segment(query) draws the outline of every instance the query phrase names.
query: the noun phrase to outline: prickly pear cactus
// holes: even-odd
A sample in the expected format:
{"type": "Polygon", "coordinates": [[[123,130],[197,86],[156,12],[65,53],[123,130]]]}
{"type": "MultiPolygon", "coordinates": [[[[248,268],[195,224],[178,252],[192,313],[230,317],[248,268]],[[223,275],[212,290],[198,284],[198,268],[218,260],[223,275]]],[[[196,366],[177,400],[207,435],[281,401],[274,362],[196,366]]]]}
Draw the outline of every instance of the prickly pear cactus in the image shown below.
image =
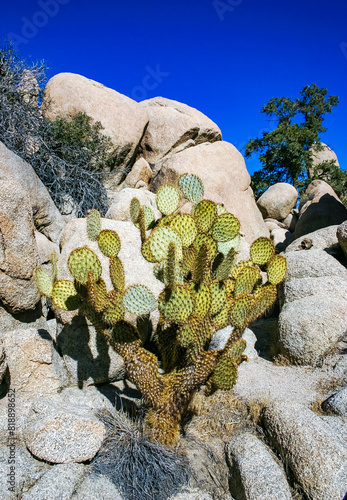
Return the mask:
{"type": "Polygon", "coordinates": [[[237,263],[237,249],[240,242],[240,221],[221,204],[203,198],[203,184],[197,176],[185,174],[179,178],[178,186],[164,185],[157,192],[157,205],[163,217],[154,221],[154,214],[135,198],[130,205],[131,219],[141,232],[142,256],[154,265],[154,275],[166,285],[157,300],[145,285],[135,285],[125,288],[124,268],[118,256],[121,245],[117,232],[103,229],[97,212],[93,209],[87,217],[87,229],[90,240],[97,241],[101,252],[110,259],[109,269],[113,290],[107,290],[101,275],[102,271],[99,259],[88,247],[77,248],[71,252],[68,263],[74,281],[63,280],[54,282],[41,270],[37,269],[36,276],[39,292],[49,297],[57,307],[69,310],[78,308],[107,339],[117,352],[123,357],[128,377],[137,385],[149,407],[145,422],[152,439],[171,446],[177,441],[181,420],[195,391],[204,386],[207,395],[217,390],[230,390],[236,381],[239,362],[247,359],[243,352],[247,343],[241,338],[245,328],[269,309],[276,300],[276,286],[284,279],[286,271],[286,258],[276,254],[271,239],[261,237],[250,246],[250,260],[237,263]],[[157,307],[159,311],[159,322],[154,336],[160,353],[159,358],[143,347],[138,330],[123,319],[126,310],[138,316],[148,315],[157,307]],[[216,331],[229,325],[234,328],[224,348],[219,350],[209,350],[211,338],[216,331]],[[178,209],[181,198],[190,201],[193,206],[190,214],[181,214],[178,209]]]}

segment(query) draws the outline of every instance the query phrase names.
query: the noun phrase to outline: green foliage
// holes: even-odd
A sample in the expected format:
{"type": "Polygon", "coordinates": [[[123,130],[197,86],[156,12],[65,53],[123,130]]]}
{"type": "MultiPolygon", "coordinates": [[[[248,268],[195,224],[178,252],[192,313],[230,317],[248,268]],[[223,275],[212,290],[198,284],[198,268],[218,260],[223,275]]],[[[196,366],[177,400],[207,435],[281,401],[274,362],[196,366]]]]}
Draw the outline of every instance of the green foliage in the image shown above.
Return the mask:
{"type": "Polygon", "coordinates": [[[84,113],[78,113],[70,120],[59,118],[52,120],[45,118],[41,106],[46,80],[46,68],[43,62],[31,63],[20,57],[11,44],[3,43],[0,47],[0,139],[7,147],[31,165],[47,188],[53,200],[62,213],[68,213],[73,209],[78,217],[85,216],[89,209],[96,208],[103,214],[107,211],[107,195],[102,183],[106,171],[112,167],[113,161],[111,153],[112,143],[102,132],[102,127],[99,122],[95,123],[84,113]]]}
{"type": "MultiPolygon", "coordinates": [[[[109,230],[92,231],[93,238],[97,239],[101,250],[110,261],[109,268],[113,289],[108,292],[101,276],[102,269],[98,257],[87,247],[77,248],[71,252],[67,263],[75,281],[58,281],[53,284],[53,300],[57,306],[66,309],[80,305],[80,310],[107,339],[124,360],[127,377],[136,384],[149,407],[145,420],[145,426],[152,439],[168,445],[174,444],[178,437],[181,420],[195,391],[205,384],[207,395],[218,389],[229,390],[236,381],[238,363],[247,358],[242,354],[247,344],[240,338],[248,324],[267,311],[276,299],[276,285],[284,279],[286,268],[285,257],[274,255],[273,243],[268,238],[260,238],[251,245],[251,260],[236,264],[237,251],[235,241],[239,235],[240,224],[237,218],[212,201],[200,199],[201,181],[196,177],[184,184],[185,196],[190,196],[190,187],[194,186],[195,200],[190,215],[177,212],[176,187],[160,187],[159,198],[163,216],[155,224],[142,244],[142,253],[150,262],[157,261],[154,267],[155,275],[166,284],[157,301],[150,290],[144,285],[134,284],[124,289],[125,278],[122,263],[116,255],[120,247],[119,235],[109,230]],[[125,311],[140,316],[149,315],[158,306],[159,320],[154,336],[159,352],[159,358],[141,345],[141,336],[135,327],[124,320],[125,311]],[[209,349],[211,339],[215,332],[228,325],[235,327],[224,348],[213,350],[209,349]],[[232,244],[227,254],[218,253],[218,240],[232,244]],[[268,272],[268,281],[262,284],[261,271],[268,272]]],[[[40,292],[51,294],[51,286],[44,274],[37,273],[40,292]]],[[[135,199],[131,204],[132,220],[136,226],[141,207],[135,199]]],[[[96,218],[94,212],[87,223],[96,218]]]]}
{"type": "Polygon", "coordinates": [[[259,153],[259,158],[264,167],[252,176],[252,187],[256,197],[260,196],[269,186],[277,182],[288,182],[300,190],[307,186],[311,180],[310,171],[312,164],[312,147],[320,145],[320,134],[327,130],[322,124],[326,114],[332,112],[334,106],[338,105],[338,96],[328,95],[327,89],[318,87],[315,83],[304,87],[300,92],[300,97],[295,99],[283,97],[273,98],[260,110],[274,120],[277,126],[271,131],[263,132],[262,136],[248,141],[245,147],[245,155],[248,159],[254,152],[259,153]]]}

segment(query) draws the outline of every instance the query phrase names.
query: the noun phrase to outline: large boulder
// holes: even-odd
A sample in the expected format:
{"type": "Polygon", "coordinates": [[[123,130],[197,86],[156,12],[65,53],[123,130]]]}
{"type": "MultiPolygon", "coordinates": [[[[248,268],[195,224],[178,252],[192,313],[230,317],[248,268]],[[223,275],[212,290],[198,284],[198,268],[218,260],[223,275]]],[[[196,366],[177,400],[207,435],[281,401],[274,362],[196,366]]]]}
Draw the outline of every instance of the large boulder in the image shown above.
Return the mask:
{"type": "Polygon", "coordinates": [[[28,194],[33,218],[37,226],[41,226],[43,234],[52,241],[58,243],[61,234],[65,225],[63,218],[52,200],[47,189],[38,177],[32,167],[18,156],[7,148],[1,141],[0,144],[0,171],[1,191],[5,182],[10,180],[19,184],[28,194]]]}
{"type": "Polygon", "coordinates": [[[303,489],[307,498],[311,500],[344,499],[347,488],[347,448],[330,426],[321,420],[319,416],[303,406],[290,402],[277,401],[268,406],[264,413],[264,425],[272,442],[293,474],[296,480],[303,489]]]}
{"type": "Polygon", "coordinates": [[[272,218],[276,220],[281,221],[285,219],[296,205],[298,193],[295,187],[287,183],[276,183],[268,188],[260,197],[257,201],[257,205],[261,212],[264,218],[272,218]]]}
{"type": "Polygon", "coordinates": [[[213,142],[222,140],[221,131],[215,123],[199,111],[185,104],[161,97],[158,97],[143,101],[140,104],[146,111],[149,117],[149,123],[141,145],[143,155],[149,163],[155,163],[167,155],[171,155],[188,147],[194,146],[203,142],[213,142]]]}
{"type": "Polygon", "coordinates": [[[295,239],[322,228],[333,225],[337,225],[347,220],[347,210],[341,202],[332,187],[324,181],[320,180],[313,180],[307,188],[303,197],[303,201],[300,206],[299,217],[295,227],[295,239]]]}
{"type": "Polygon", "coordinates": [[[35,236],[31,202],[28,193],[15,181],[7,180],[1,182],[0,199],[0,299],[4,305],[14,313],[34,308],[40,298],[32,278],[39,259],[35,236]]]}
{"type": "Polygon", "coordinates": [[[279,317],[279,350],[294,363],[304,365],[315,365],[337,348],[337,344],[345,333],[347,322],[347,300],[346,296],[347,284],[347,270],[333,257],[322,250],[311,249],[306,251],[292,252],[287,253],[287,274],[283,286],[284,304],[279,317]]]}
{"type": "Polygon", "coordinates": [[[311,249],[319,249],[324,250],[330,253],[338,253],[339,249],[337,231],[340,226],[334,225],[325,227],[304,235],[296,239],[286,247],[285,252],[297,251],[311,249]]]}
{"type": "Polygon", "coordinates": [[[28,415],[27,424],[24,431],[24,438],[28,448],[34,456],[52,463],[60,463],[83,462],[92,459],[99,450],[106,435],[105,425],[95,416],[95,412],[112,408],[110,402],[96,390],[86,393],[75,388],[69,388],[62,392],[48,397],[37,398],[33,403],[28,415]]]}
{"type": "Polygon", "coordinates": [[[126,188],[118,192],[113,199],[108,211],[104,217],[120,221],[131,221],[130,212],[130,203],[133,198],[137,198],[142,206],[146,206],[152,209],[157,220],[163,215],[159,211],[156,204],[156,198],[155,194],[145,189],[126,188]]]}
{"type": "MultiPolygon", "coordinates": [[[[114,380],[121,380],[124,375],[124,366],[122,358],[108,345],[106,339],[92,327],[88,321],[76,311],[68,312],[59,310],[57,313],[60,320],[57,337],[57,343],[61,351],[71,378],[71,383],[82,385],[98,384],[114,380]]],[[[140,232],[131,222],[102,219],[102,228],[115,230],[119,235],[121,242],[121,248],[118,255],[124,267],[126,287],[137,283],[145,285],[158,297],[164,285],[154,277],[153,270],[154,265],[145,260],[141,253],[141,245],[140,232]]],[[[86,219],[75,219],[68,223],[62,237],[61,244],[62,248],[58,263],[58,279],[72,279],[67,265],[68,257],[73,249],[86,245],[96,253],[102,264],[102,278],[105,280],[108,292],[113,288],[109,274],[109,259],[102,254],[97,243],[89,240],[87,236],[86,225],[86,219]]],[[[157,310],[151,314],[151,319],[154,325],[157,320],[157,310]]],[[[131,316],[125,316],[130,321],[137,321],[131,316]]]]}
{"type": "Polygon", "coordinates": [[[43,106],[47,117],[53,119],[57,117],[71,118],[79,112],[84,112],[96,122],[100,122],[104,128],[103,133],[110,137],[114,145],[113,152],[117,171],[112,177],[112,181],[116,186],[130,169],[135,158],[138,147],[148,122],[148,117],[145,109],[128,97],[95,81],[89,79],[77,74],[69,73],[60,73],[51,78],[46,86],[43,106]]]}
{"type": "Polygon", "coordinates": [[[317,170],[318,165],[319,165],[325,162],[335,161],[336,165],[339,166],[338,158],[336,154],[329,146],[324,143],[320,143],[322,149],[318,151],[316,147],[312,147],[312,165],[309,170],[309,174],[311,178],[315,174],[320,175],[324,172],[320,169],[317,170]]]}
{"type": "Polygon", "coordinates": [[[256,205],[253,192],[250,186],[250,177],[247,171],[244,160],[241,154],[232,144],[222,141],[211,143],[205,143],[189,148],[159,162],[156,166],[156,175],[151,182],[151,190],[156,192],[161,185],[167,183],[176,184],[179,176],[185,173],[198,175],[203,181],[205,192],[205,198],[210,199],[218,203],[223,203],[228,211],[234,214],[241,221],[241,231],[245,233],[247,241],[251,242],[259,236],[269,236],[269,232],[266,227],[260,212],[256,205]]]}

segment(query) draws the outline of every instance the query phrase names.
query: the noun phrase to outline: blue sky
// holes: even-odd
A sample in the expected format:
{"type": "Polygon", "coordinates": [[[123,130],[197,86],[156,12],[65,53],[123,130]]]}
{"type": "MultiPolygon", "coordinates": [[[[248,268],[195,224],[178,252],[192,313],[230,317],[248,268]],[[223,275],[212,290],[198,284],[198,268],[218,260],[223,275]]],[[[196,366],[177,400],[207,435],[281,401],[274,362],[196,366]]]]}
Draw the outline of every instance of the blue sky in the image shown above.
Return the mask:
{"type": "MultiPolygon", "coordinates": [[[[100,82],[138,101],[159,95],[185,103],[200,110],[218,124],[225,140],[232,143],[241,151],[247,141],[259,135],[263,129],[272,125],[259,110],[270,98],[283,96],[296,98],[304,85],[314,83],[340,98],[340,103],[324,122],[329,131],[322,135],[322,140],[331,146],[337,154],[342,168],[347,168],[346,135],[347,127],[347,4],[345,0],[229,0],[168,0],[154,1],[132,0],[128,2],[113,0],[6,0],[1,4],[0,39],[6,38],[11,33],[21,54],[34,60],[44,59],[49,66],[48,77],[63,71],[77,73],[100,82]]],[[[258,159],[245,160],[250,174],[260,167],[258,159]]]]}

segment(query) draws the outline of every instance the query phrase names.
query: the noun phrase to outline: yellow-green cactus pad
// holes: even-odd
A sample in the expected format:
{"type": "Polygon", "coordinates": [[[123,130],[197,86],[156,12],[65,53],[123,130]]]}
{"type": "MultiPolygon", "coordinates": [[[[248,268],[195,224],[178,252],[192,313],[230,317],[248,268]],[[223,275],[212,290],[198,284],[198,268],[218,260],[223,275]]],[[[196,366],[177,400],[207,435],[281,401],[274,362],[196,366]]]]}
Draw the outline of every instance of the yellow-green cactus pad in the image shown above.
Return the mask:
{"type": "Polygon", "coordinates": [[[217,215],[216,205],[213,201],[207,200],[201,200],[194,208],[194,217],[196,221],[199,232],[205,232],[209,231],[213,224],[217,215]]]}
{"type": "Polygon", "coordinates": [[[130,217],[134,225],[138,224],[139,211],[141,206],[141,205],[138,199],[136,197],[132,199],[130,205],[130,217]]]}
{"type": "Polygon", "coordinates": [[[234,297],[234,293],[235,281],[233,278],[229,278],[225,280],[224,279],[225,290],[226,288],[226,293],[228,298],[232,298],[234,297]]]}
{"type": "Polygon", "coordinates": [[[144,258],[149,262],[153,263],[157,262],[157,260],[153,255],[150,249],[150,245],[149,238],[142,243],[141,250],[141,252],[144,258]]]}
{"type": "Polygon", "coordinates": [[[218,389],[223,390],[229,390],[233,387],[236,382],[238,373],[237,372],[237,365],[231,357],[227,355],[223,355],[218,359],[212,378],[213,382],[218,389]]]}
{"type": "Polygon", "coordinates": [[[238,219],[233,215],[229,213],[225,213],[227,214],[222,214],[218,216],[212,227],[212,235],[215,240],[219,242],[226,242],[231,240],[237,236],[239,232],[240,228],[240,223],[238,219]]]}
{"type": "Polygon", "coordinates": [[[193,326],[188,322],[187,324],[183,325],[179,331],[178,336],[178,341],[181,346],[186,348],[193,344],[196,340],[195,335],[195,330],[193,326]]]}
{"type": "Polygon", "coordinates": [[[217,244],[218,252],[219,252],[225,255],[229,252],[231,248],[234,248],[236,251],[239,247],[241,242],[241,237],[239,233],[236,237],[226,242],[218,242],[217,244]]]}
{"type": "Polygon", "coordinates": [[[225,306],[222,308],[220,312],[213,317],[214,324],[215,324],[218,329],[220,329],[224,328],[229,325],[229,306],[228,301],[227,301],[225,306]]]}
{"type": "Polygon", "coordinates": [[[80,304],[80,299],[78,295],[77,291],[74,285],[71,281],[67,280],[59,280],[54,283],[53,287],[52,296],[53,303],[59,308],[65,310],[70,311],[74,310],[78,308],[80,304]]]}
{"type": "Polygon", "coordinates": [[[237,265],[232,268],[232,270],[231,274],[234,279],[237,279],[238,277],[243,271],[246,267],[254,267],[254,264],[252,260],[249,260],[245,261],[240,261],[237,265]]]}
{"type": "Polygon", "coordinates": [[[165,319],[180,324],[186,322],[193,311],[194,307],[194,301],[193,294],[187,286],[183,285],[177,285],[173,291],[165,290],[160,294],[158,307],[160,312],[165,319]]]}
{"type": "Polygon", "coordinates": [[[254,302],[251,309],[251,322],[258,318],[262,316],[269,310],[276,300],[277,294],[276,286],[271,284],[267,284],[258,288],[254,294],[254,302]]]}
{"type": "Polygon", "coordinates": [[[152,292],[144,285],[137,284],[132,286],[128,287],[124,294],[123,299],[123,303],[125,310],[137,315],[140,316],[148,314],[153,311],[156,307],[157,303],[155,298],[152,292]]]}
{"type": "Polygon", "coordinates": [[[254,304],[255,300],[251,295],[245,294],[243,295],[237,296],[232,305],[229,320],[231,325],[239,327],[245,327],[252,321],[252,317],[251,310],[254,304]]]}
{"type": "Polygon", "coordinates": [[[260,237],[251,244],[250,251],[250,256],[252,261],[256,264],[261,266],[267,263],[275,253],[275,249],[274,244],[272,240],[266,237],[260,237]]]}
{"type": "Polygon", "coordinates": [[[106,296],[107,298],[107,292],[106,285],[103,279],[101,278],[96,282],[94,279],[93,273],[90,271],[88,274],[88,295],[89,301],[92,306],[96,312],[102,312],[105,307],[106,307],[107,303],[106,296]]]}
{"type": "Polygon", "coordinates": [[[223,308],[226,304],[227,300],[226,291],[223,282],[217,281],[215,281],[210,284],[211,295],[212,301],[211,305],[210,314],[215,315],[219,313],[223,308]]]}
{"type": "Polygon", "coordinates": [[[287,261],[285,257],[281,255],[274,255],[268,263],[267,267],[267,271],[268,281],[273,284],[276,285],[280,283],[284,280],[286,274],[287,268],[287,261]]]}
{"type": "Polygon", "coordinates": [[[179,236],[173,229],[166,227],[160,227],[153,230],[149,239],[149,246],[151,253],[157,261],[160,261],[167,258],[169,245],[172,242],[174,242],[176,246],[176,256],[177,260],[181,261],[183,256],[182,251],[182,242],[179,236]]]}
{"type": "Polygon", "coordinates": [[[209,313],[211,307],[212,301],[211,292],[209,286],[202,283],[198,285],[191,284],[191,288],[194,295],[195,305],[194,310],[194,314],[197,318],[202,319],[209,313]]]}
{"type": "Polygon", "coordinates": [[[247,344],[245,340],[244,339],[240,339],[234,343],[228,350],[227,353],[230,358],[231,358],[238,364],[242,361],[243,355],[243,353],[246,348],[247,344]]]}
{"type": "Polygon", "coordinates": [[[208,246],[210,251],[210,258],[211,260],[216,256],[217,252],[217,245],[213,238],[205,233],[200,233],[196,238],[194,242],[194,245],[198,251],[198,253],[202,244],[207,243],[208,246]]]}
{"type": "Polygon", "coordinates": [[[95,209],[92,209],[88,212],[86,220],[87,228],[87,232],[88,238],[92,241],[96,241],[98,235],[101,229],[101,217],[99,211],[95,209]]]}
{"type": "Polygon", "coordinates": [[[124,291],[125,283],[125,277],[124,268],[121,261],[120,261],[119,257],[110,257],[109,264],[109,272],[112,284],[115,290],[118,291],[122,292],[124,291]]]}
{"type": "Polygon", "coordinates": [[[157,192],[156,197],[157,206],[160,212],[164,215],[169,215],[176,211],[179,203],[180,197],[178,189],[174,186],[170,184],[166,184],[161,186],[157,192]]]}
{"type": "Polygon", "coordinates": [[[185,275],[189,273],[189,272],[193,273],[195,266],[196,259],[198,254],[197,250],[193,244],[192,246],[191,246],[187,248],[183,247],[183,254],[182,271],[185,275]]]}
{"type": "Polygon", "coordinates": [[[48,297],[52,297],[52,295],[53,285],[52,280],[48,273],[43,269],[39,267],[36,267],[34,275],[37,288],[40,294],[45,296],[48,297]]]}
{"type": "Polygon", "coordinates": [[[78,283],[82,284],[86,284],[88,281],[88,272],[91,271],[93,272],[95,281],[98,281],[101,275],[102,271],[102,267],[99,259],[88,247],[84,246],[85,247],[77,248],[72,251],[68,259],[68,267],[72,275],[78,283]]]}
{"type": "Polygon", "coordinates": [[[233,267],[236,255],[236,252],[234,248],[231,248],[228,253],[224,258],[224,259],[218,267],[216,273],[216,278],[219,280],[226,280],[229,276],[233,267]]]}
{"type": "Polygon", "coordinates": [[[113,230],[105,229],[100,232],[97,239],[99,247],[102,253],[107,257],[115,257],[118,255],[121,245],[120,239],[117,233],[113,230]]]}
{"type": "Polygon", "coordinates": [[[217,216],[227,213],[227,210],[224,205],[225,204],[219,203],[216,204],[217,216]]]}
{"type": "Polygon", "coordinates": [[[210,279],[210,249],[207,243],[203,243],[200,247],[197,257],[193,274],[193,280],[195,284],[199,284],[206,280],[210,279]]]}
{"type": "Polygon", "coordinates": [[[113,291],[109,292],[107,296],[107,305],[103,312],[103,318],[104,322],[108,325],[115,325],[119,321],[124,320],[124,312],[125,312],[123,304],[123,298],[122,294],[117,292],[113,290],[113,291]]]}
{"type": "Polygon", "coordinates": [[[179,186],[184,197],[188,200],[195,204],[199,203],[202,199],[204,194],[204,189],[203,184],[200,178],[193,174],[182,174],[179,179],[179,186]]]}
{"type": "Polygon", "coordinates": [[[261,273],[259,268],[254,266],[245,267],[241,273],[238,276],[235,283],[234,292],[235,297],[242,294],[251,294],[255,286],[261,279],[261,273]]]}
{"type": "MultiPolygon", "coordinates": [[[[144,216],[144,225],[146,231],[152,227],[155,220],[155,215],[153,211],[150,207],[144,206],[139,207],[143,210],[144,216]]],[[[140,228],[140,224],[138,221],[133,224],[138,228],[140,228]]]]}
{"type": "Polygon", "coordinates": [[[193,217],[187,214],[177,214],[172,220],[169,224],[169,227],[175,231],[180,237],[182,242],[183,247],[189,247],[194,241],[196,237],[198,232],[197,227],[195,221],[193,217]]]}

